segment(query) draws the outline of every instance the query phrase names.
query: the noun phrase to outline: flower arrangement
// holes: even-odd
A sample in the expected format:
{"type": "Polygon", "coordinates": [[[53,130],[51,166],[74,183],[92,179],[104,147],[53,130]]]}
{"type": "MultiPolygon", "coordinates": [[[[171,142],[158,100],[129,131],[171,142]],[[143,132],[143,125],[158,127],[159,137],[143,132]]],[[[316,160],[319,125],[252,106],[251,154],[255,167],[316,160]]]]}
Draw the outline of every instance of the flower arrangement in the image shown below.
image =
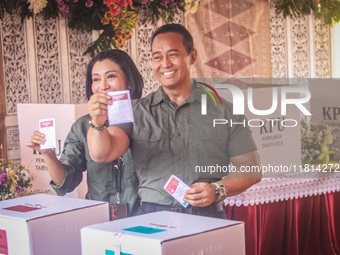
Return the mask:
{"type": "Polygon", "coordinates": [[[32,187],[32,183],[34,176],[26,169],[20,164],[10,161],[6,162],[4,159],[0,159],[0,201],[9,199],[14,198],[21,195],[28,194],[27,188],[32,187]]]}
{"type": "Polygon", "coordinates": [[[290,16],[291,17],[300,17],[305,15],[309,15],[313,13],[318,18],[323,19],[326,23],[331,24],[340,22],[340,0],[278,0],[276,3],[276,10],[278,14],[282,13],[284,17],[290,16]]]}
{"type": "Polygon", "coordinates": [[[332,132],[340,127],[334,126],[330,127],[327,125],[318,125],[314,124],[305,117],[301,122],[301,126],[302,138],[301,142],[302,158],[302,165],[313,163],[311,164],[327,164],[329,163],[334,152],[338,150],[336,147],[333,147],[333,144],[336,138],[332,132]]]}
{"type": "Polygon", "coordinates": [[[88,32],[99,31],[99,36],[89,47],[84,54],[88,53],[92,56],[96,53],[102,50],[112,48],[124,48],[126,42],[132,38],[133,30],[136,26],[139,20],[143,23],[148,22],[155,24],[159,19],[163,19],[167,22],[172,22],[176,14],[178,14],[182,11],[186,13],[195,12],[200,0],[0,0],[0,18],[3,18],[5,12],[11,14],[15,11],[19,11],[22,21],[35,15],[41,13],[45,19],[55,18],[59,15],[63,15],[67,17],[69,28],[88,32]]]}

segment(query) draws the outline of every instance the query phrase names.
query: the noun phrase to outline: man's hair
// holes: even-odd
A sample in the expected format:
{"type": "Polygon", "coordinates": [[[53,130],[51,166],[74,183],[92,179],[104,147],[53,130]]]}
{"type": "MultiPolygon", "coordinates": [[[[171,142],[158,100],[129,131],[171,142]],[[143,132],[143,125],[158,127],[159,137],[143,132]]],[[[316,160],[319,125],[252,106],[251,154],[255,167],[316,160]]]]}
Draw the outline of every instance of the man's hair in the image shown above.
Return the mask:
{"type": "Polygon", "coordinates": [[[183,44],[186,50],[187,54],[191,54],[190,53],[194,48],[193,43],[193,39],[189,31],[183,26],[179,24],[165,24],[157,29],[153,34],[151,38],[151,51],[152,49],[152,45],[154,40],[157,35],[164,33],[173,32],[181,34],[183,37],[183,44]]]}
{"type": "Polygon", "coordinates": [[[131,97],[133,99],[137,99],[141,98],[142,94],[143,86],[143,80],[141,75],[133,61],[127,53],[121,50],[115,49],[109,49],[111,50],[106,50],[99,53],[95,56],[91,60],[87,67],[86,76],[86,94],[88,101],[93,94],[92,87],[92,69],[96,62],[101,61],[108,59],[119,65],[121,69],[125,75],[127,80],[130,87],[131,97]]]}

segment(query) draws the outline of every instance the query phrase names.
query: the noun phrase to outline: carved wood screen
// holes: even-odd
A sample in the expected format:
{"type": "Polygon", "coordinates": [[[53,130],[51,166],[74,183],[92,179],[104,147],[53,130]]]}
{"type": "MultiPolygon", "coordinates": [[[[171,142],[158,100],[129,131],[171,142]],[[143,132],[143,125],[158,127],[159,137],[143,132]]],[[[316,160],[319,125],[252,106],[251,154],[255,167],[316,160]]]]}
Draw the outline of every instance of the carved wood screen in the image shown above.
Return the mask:
{"type": "MultiPolygon", "coordinates": [[[[7,159],[7,155],[5,147],[6,148],[7,148],[6,144],[5,127],[5,98],[4,94],[3,77],[2,72],[0,72],[0,159],[7,159]]],[[[2,70],[2,62],[0,62],[0,70],[2,70]]],[[[0,47],[0,60],[2,55],[1,54],[1,44],[0,47]]]]}

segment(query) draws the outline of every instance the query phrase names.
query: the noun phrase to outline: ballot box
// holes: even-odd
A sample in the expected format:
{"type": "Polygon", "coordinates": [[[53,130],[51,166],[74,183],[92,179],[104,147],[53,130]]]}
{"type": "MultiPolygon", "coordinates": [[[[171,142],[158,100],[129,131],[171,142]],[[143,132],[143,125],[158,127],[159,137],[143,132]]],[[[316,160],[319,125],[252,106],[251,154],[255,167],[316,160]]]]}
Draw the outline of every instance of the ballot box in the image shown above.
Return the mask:
{"type": "Polygon", "coordinates": [[[0,202],[0,254],[21,255],[50,255],[54,254],[73,255],[81,254],[81,246],[80,229],[86,226],[109,221],[109,216],[108,203],[104,202],[95,201],[44,194],[36,194],[3,201],[0,202]]]}
{"type": "Polygon", "coordinates": [[[244,223],[239,221],[233,221],[208,217],[185,214],[174,212],[167,212],[163,211],[136,216],[106,223],[89,226],[82,228],[81,232],[82,254],[87,255],[99,254],[108,255],[115,255],[119,254],[130,255],[153,255],[166,254],[170,255],[193,254],[208,254],[219,255],[236,254],[240,255],[245,254],[245,246],[244,223]]]}

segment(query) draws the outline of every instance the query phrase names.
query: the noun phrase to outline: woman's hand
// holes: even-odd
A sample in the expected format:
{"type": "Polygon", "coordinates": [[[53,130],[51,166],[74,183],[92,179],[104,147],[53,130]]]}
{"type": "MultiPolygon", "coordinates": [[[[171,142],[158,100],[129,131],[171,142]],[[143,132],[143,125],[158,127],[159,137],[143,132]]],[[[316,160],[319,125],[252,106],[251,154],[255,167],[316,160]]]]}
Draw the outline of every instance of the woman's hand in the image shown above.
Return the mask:
{"type": "Polygon", "coordinates": [[[38,151],[43,154],[49,151],[51,151],[51,149],[49,149],[41,150],[40,147],[41,144],[45,144],[46,141],[45,134],[42,133],[38,131],[34,131],[33,136],[32,134],[30,142],[26,142],[25,145],[26,146],[34,150],[38,151]]]}
{"type": "Polygon", "coordinates": [[[112,104],[112,100],[110,96],[109,97],[106,93],[100,92],[93,94],[88,102],[88,107],[89,113],[92,119],[92,124],[97,127],[103,127],[107,119],[107,106],[112,104]]]}

